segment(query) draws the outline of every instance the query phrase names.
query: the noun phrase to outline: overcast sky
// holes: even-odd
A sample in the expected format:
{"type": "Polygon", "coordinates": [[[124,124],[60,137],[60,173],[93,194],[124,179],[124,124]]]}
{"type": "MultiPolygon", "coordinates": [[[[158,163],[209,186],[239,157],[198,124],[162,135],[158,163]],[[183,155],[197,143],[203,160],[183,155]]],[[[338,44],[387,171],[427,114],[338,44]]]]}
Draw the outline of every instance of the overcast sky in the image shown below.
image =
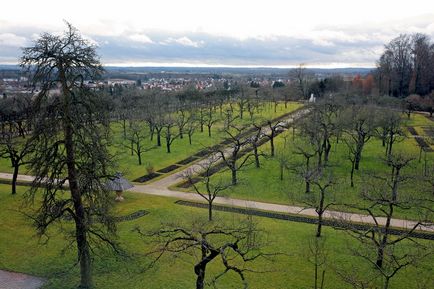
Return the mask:
{"type": "Polygon", "coordinates": [[[19,48],[31,45],[33,40],[42,32],[58,33],[65,28],[63,20],[69,21],[84,35],[99,46],[99,53],[104,64],[112,65],[243,66],[265,66],[286,67],[304,63],[311,67],[373,67],[385,44],[401,33],[421,32],[427,34],[434,39],[434,0],[373,0],[353,1],[343,0],[301,1],[279,0],[248,1],[234,0],[147,0],[137,1],[129,0],[115,1],[75,0],[71,1],[57,0],[6,0],[0,6],[0,63],[17,63],[21,52],[19,48]]]}

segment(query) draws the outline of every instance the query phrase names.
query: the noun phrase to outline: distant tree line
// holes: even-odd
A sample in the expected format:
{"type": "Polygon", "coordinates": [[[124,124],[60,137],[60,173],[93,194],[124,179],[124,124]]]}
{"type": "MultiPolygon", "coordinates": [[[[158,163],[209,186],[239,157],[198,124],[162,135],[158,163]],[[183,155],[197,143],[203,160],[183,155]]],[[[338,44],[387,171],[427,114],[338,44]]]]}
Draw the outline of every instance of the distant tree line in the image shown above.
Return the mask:
{"type": "Polygon", "coordinates": [[[412,35],[402,34],[395,38],[385,46],[385,50],[378,61],[377,65],[378,67],[377,71],[378,85],[381,94],[399,97],[404,97],[411,94],[426,95],[430,93],[434,88],[434,45],[428,35],[417,33],[412,35]]]}

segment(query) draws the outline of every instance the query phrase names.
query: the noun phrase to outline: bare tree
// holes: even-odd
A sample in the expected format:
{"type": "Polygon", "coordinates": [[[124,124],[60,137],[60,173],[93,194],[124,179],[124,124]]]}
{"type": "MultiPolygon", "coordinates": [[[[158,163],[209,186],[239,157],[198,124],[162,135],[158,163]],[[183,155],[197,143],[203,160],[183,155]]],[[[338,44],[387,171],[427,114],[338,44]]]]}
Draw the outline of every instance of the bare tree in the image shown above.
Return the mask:
{"type": "Polygon", "coordinates": [[[368,202],[369,207],[361,207],[353,206],[369,214],[374,222],[374,226],[367,232],[354,231],[357,237],[369,240],[375,244],[377,253],[375,264],[379,269],[383,266],[384,255],[388,246],[392,246],[409,237],[410,233],[416,229],[420,224],[418,221],[409,232],[396,239],[391,239],[391,222],[396,208],[408,208],[410,205],[409,199],[404,198],[403,196],[399,197],[399,187],[409,178],[402,174],[402,170],[410,164],[412,158],[401,155],[391,155],[386,161],[387,165],[391,168],[391,173],[390,177],[375,176],[381,183],[369,181],[372,185],[369,189],[365,189],[362,193],[364,200],[368,202]],[[382,225],[379,219],[377,207],[384,216],[386,223],[382,225]]]}
{"type": "Polygon", "coordinates": [[[305,64],[300,64],[294,71],[294,76],[296,79],[297,83],[297,87],[302,98],[306,99],[308,98],[308,94],[309,80],[310,76],[307,71],[305,64]]]}
{"type": "Polygon", "coordinates": [[[252,154],[247,154],[241,158],[241,152],[242,148],[246,146],[250,141],[248,138],[243,138],[240,133],[241,129],[233,126],[234,133],[230,130],[225,130],[225,132],[231,142],[228,148],[216,148],[215,152],[220,155],[221,159],[227,168],[231,171],[232,185],[236,185],[238,182],[237,176],[237,172],[241,170],[244,166],[248,164],[248,161],[252,154]]]}
{"type": "Polygon", "coordinates": [[[353,145],[355,146],[349,150],[354,153],[354,169],[359,171],[359,167],[362,156],[362,152],[365,145],[370,139],[373,136],[375,128],[375,116],[374,118],[375,109],[371,106],[360,105],[356,105],[344,113],[348,116],[343,118],[347,123],[345,130],[349,138],[350,138],[354,141],[346,141],[347,146],[353,145]]]}
{"type": "Polygon", "coordinates": [[[358,153],[357,150],[357,145],[356,141],[352,138],[348,138],[350,139],[344,139],[344,143],[347,145],[348,151],[348,158],[351,163],[350,178],[350,183],[351,187],[354,187],[354,176],[356,160],[357,160],[356,157],[358,153]]]}
{"type": "Polygon", "coordinates": [[[200,166],[201,168],[196,172],[190,170],[184,175],[184,179],[192,186],[197,194],[207,201],[208,205],[208,220],[212,222],[213,216],[213,203],[215,199],[220,193],[229,188],[233,184],[229,183],[224,183],[221,179],[216,182],[211,180],[212,171],[214,167],[218,162],[220,158],[210,158],[208,161],[200,166]],[[199,178],[199,176],[195,177],[195,174],[201,171],[200,177],[199,186],[194,178],[199,178]]]}
{"type": "Polygon", "coordinates": [[[198,124],[196,115],[192,112],[190,112],[187,122],[186,127],[186,131],[189,139],[189,143],[191,146],[192,142],[192,137],[194,133],[195,133],[197,129],[199,124],[198,124]]]}
{"type": "Polygon", "coordinates": [[[172,130],[172,129],[176,124],[175,120],[170,116],[166,116],[163,123],[163,127],[165,128],[164,134],[166,141],[166,147],[167,153],[171,153],[171,146],[174,141],[179,137],[179,132],[178,134],[174,134],[172,130]]]}
{"type": "Polygon", "coordinates": [[[289,155],[286,153],[282,151],[278,151],[276,154],[276,158],[279,164],[279,177],[282,182],[284,178],[284,171],[290,168],[290,162],[289,155]]]}
{"type": "Polygon", "coordinates": [[[311,158],[312,158],[318,154],[318,146],[316,147],[311,145],[307,145],[303,146],[296,145],[294,152],[295,154],[302,155],[304,159],[304,162],[301,167],[299,164],[294,164],[294,170],[304,178],[305,184],[305,193],[310,193],[311,189],[311,182],[315,173],[319,170],[317,166],[312,166],[311,162],[311,158]]]}
{"type": "Polygon", "coordinates": [[[305,257],[308,261],[310,263],[314,266],[314,284],[313,289],[323,289],[325,281],[325,274],[326,270],[325,269],[327,258],[327,253],[325,247],[325,238],[318,238],[314,237],[309,239],[309,245],[307,253],[305,257]]]}
{"type": "Polygon", "coordinates": [[[353,204],[348,206],[356,208],[366,213],[372,218],[373,224],[368,228],[364,230],[350,226],[347,230],[352,237],[357,240],[359,245],[351,250],[352,254],[365,261],[369,266],[373,266],[373,272],[364,276],[355,276],[353,271],[346,274],[342,274],[344,281],[351,284],[355,288],[376,288],[380,280],[382,288],[389,289],[391,279],[399,273],[404,268],[410,266],[415,266],[421,260],[433,252],[424,244],[411,237],[412,233],[423,223],[420,221],[416,222],[408,231],[397,236],[392,236],[392,221],[397,209],[402,209],[407,210],[418,205],[413,197],[407,194],[399,193],[404,185],[414,178],[403,173],[403,170],[409,166],[413,158],[397,154],[393,154],[385,161],[391,170],[391,174],[383,176],[378,175],[369,179],[369,184],[363,189],[362,194],[364,205],[353,204]],[[406,240],[411,242],[411,247],[406,244],[406,240]]]}
{"type": "Polygon", "coordinates": [[[198,115],[198,120],[200,127],[200,132],[202,133],[204,130],[204,126],[206,123],[206,113],[207,109],[203,104],[199,104],[199,108],[198,111],[199,111],[197,115],[198,115]]]}
{"type": "Polygon", "coordinates": [[[208,129],[208,136],[210,137],[212,136],[211,131],[212,126],[219,121],[219,119],[217,115],[216,115],[214,111],[214,106],[213,108],[212,104],[208,104],[207,112],[205,118],[205,122],[208,129]]]}
{"type": "Polygon", "coordinates": [[[256,129],[256,131],[250,138],[250,144],[252,145],[254,158],[255,160],[255,164],[256,168],[260,168],[260,162],[259,157],[263,155],[263,154],[258,151],[259,145],[260,147],[260,141],[263,135],[262,134],[262,127],[254,125],[256,129]]]}
{"type": "Polygon", "coordinates": [[[243,85],[238,85],[237,89],[238,93],[236,100],[237,106],[238,104],[239,114],[239,118],[242,119],[243,119],[244,112],[246,109],[246,105],[247,107],[250,102],[249,89],[247,86],[243,85]]]}
{"type": "Polygon", "coordinates": [[[145,239],[150,240],[156,243],[155,248],[147,254],[156,256],[154,260],[149,266],[152,266],[166,254],[179,255],[196,256],[193,269],[196,276],[195,289],[203,289],[206,283],[216,286],[217,282],[221,279],[228,273],[233,273],[240,279],[241,283],[240,288],[248,289],[248,285],[246,277],[246,273],[257,273],[271,271],[269,270],[256,270],[252,267],[257,261],[270,259],[274,254],[269,254],[262,252],[265,245],[261,242],[260,233],[255,224],[250,218],[237,225],[228,226],[221,222],[207,222],[195,221],[190,225],[163,224],[160,229],[152,232],[141,232],[138,228],[137,230],[145,239]],[[218,270],[208,283],[206,281],[206,275],[208,266],[215,264],[218,260],[218,270]]]}
{"type": "Polygon", "coordinates": [[[179,135],[180,139],[183,139],[184,132],[185,128],[188,123],[189,119],[187,110],[185,106],[185,104],[181,104],[175,117],[176,119],[176,123],[179,130],[179,135]]]}
{"type": "Polygon", "coordinates": [[[378,64],[383,72],[389,74],[385,76],[389,79],[389,91],[392,95],[400,97],[408,95],[411,76],[412,71],[411,40],[410,36],[405,34],[401,34],[385,46],[385,51],[378,64]]]}
{"type": "Polygon", "coordinates": [[[30,143],[25,141],[20,141],[15,137],[9,133],[7,133],[2,135],[0,142],[0,157],[9,159],[13,168],[13,172],[11,193],[14,195],[16,194],[16,189],[17,179],[20,167],[28,163],[26,157],[31,153],[32,147],[30,143]]]}
{"type": "Polygon", "coordinates": [[[232,126],[234,125],[234,121],[239,118],[239,115],[234,115],[234,113],[233,109],[229,108],[227,110],[223,112],[224,116],[225,126],[226,129],[228,129],[232,126]]]}
{"type": "Polygon", "coordinates": [[[138,159],[138,164],[142,166],[142,154],[151,150],[155,148],[155,146],[146,146],[144,142],[148,139],[148,135],[144,131],[140,122],[136,121],[132,121],[129,127],[126,132],[126,143],[123,145],[130,150],[132,154],[136,155],[138,159]]]}
{"type": "Polygon", "coordinates": [[[334,178],[330,175],[325,176],[325,170],[313,172],[312,181],[316,188],[313,192],[309,194],[305,194],[303,199],[308,208],[313,208],[318,216],[317,228],[316,233],[316,238],[321,237],[322,228],[323,224],[323,215],[326,210],[332,205],[334,205],[334,202],[332,202],[331,194],[330,190],[334,183],[334,178]]]}
{"type": "Polygon", "coordinates": [[[108,112],[104,98],[88,89],[84,85],[84,79],[95,79],[103,72],[94,46],[84,39],[74,27],[67,23],[67,29],[63,35],[42,34],[35,42],[33,47],[24,48],[21,64],[30,74],[33,85],[41,87],[41,91],[35,96],[32,105],[32,121],[34,125],[29,141],[33,147],[29,160],[29,166],[35,178],[27,196],[30,201],[37,197],[41,199],[40,206],[32,216],[39,235],[46,235],[51,224],[62,220],[65,215],[69,215],[75,223],[75,231],[71,234],[77,246],[77,255],[80,266],[80,288],[92,288],[92,251],[91,246],[93,242],[106,244],[116,250],[117,246],[113,239],[115,235],[115,225],[110,214],[111,198],[104,184],[108,177],[113,176],[110,172],[111,162],[107,148],[109,127],[107,118],[108,112]],[[63,187],[68,181],[69,191],[65,192],[63,187]],[[55,94],[56,88],[60,88],[59,94],[55,94]],[[98,222],[93,220],[98,217],[98,222]]]}
{"type": "Polygon", "coordinates": [[[284,124],[280,121],[274,122],[274,123],[270,120],[268,120],[266,129],[264,129],[264,136],[268,138],[270,141],[270,154],[273,158],[275,154],[275,149],[274,140],[280,130],[284,129],[284,124]]]}
{"type": "Polygon", "coordinates": [[[405,135],[402,129],[402,120],[400,115],[396,112],[386,108],[381,111],[379,122],[379,125],[381,132],[382,137],[384,137],[384,142],[386,145],[386,156],[388,157],[392,155],[392,148],[395,143],[400,142],[404,140],[405,135]]]}

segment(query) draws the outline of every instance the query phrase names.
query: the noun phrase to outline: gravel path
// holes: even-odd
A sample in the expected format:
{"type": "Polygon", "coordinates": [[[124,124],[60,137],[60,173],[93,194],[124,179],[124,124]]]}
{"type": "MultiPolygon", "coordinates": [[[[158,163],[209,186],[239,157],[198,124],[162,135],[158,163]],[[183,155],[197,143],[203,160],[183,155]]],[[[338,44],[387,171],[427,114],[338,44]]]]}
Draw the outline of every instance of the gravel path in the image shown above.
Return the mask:
{"type": "Polygon", "coordinates": [[[8,271],[0,270],[0,289],[36,289],[41,287],[44,283],[44,279],[25,274],[13,272],[8,271]]]}
{"type": "MultiPolygon", "coordinates": [[[[314,209],[299,207],[254,201],[220,197],[216,197],[214,204],[239,207],[244,208],[249,208],[261,210],[299,215],[311,216],[316,217],[317,215],[314,209]]],[[[137,185],[130,189],[130,191],[159,196],[171,197],[184,200],[197,201],[204,201],[204,199],[197,194],[174,191],[156,186],[153,183],[148,185],[137,185]]],[[[335,220],[342,220],[350,222],[355,222],[369,224],[374,224],[374,220],[368,215],[327,210],[324,214],[324,218],[335,220]]],[[[416,224],[416,222],[410,220],[396,219],[392,219],[391,224],[393,227],[407,229],[413,228],[416,224]]],[[[434,225],[432,224],[425,226],[420,225],[418,229],[423,231],[434,232],[434,225]]],[[[380,225],[384,225],[386,220],[385,218],[376,218],[380,225]]]]}
{"type": "MultiPolygon", "coordinates": [[[[159,196],[170,197],[184,200],[197,201],[204,201],[203,198],[196,194],[170,190],[168,188],[180,182],[187,171],[192,170],[196,172],[200,171],[205,163],[209,162],[209,159],[216,156],[211,156],[183,170],[151,183],[144,185],[136,185],[128,191],[159,196]]],[[[249,208],[282,213],[310,216],[316,217],[317,215],[314,209],[301,207],[246,200],[221,197],[217,197],[214,202],[215,204],[245,208],[249,208]]],[[[344,220],[348,222],[355,222],[367,224],[373,224],[375,223],[372,217],[367,215],[327,210],[324,214],[324,218],[335,220],[344,220]]],[[[393,219],[391,223],[393,227],[405,229],[409,229],[414,227],[416,222],[409,220],[397,219],[393,219]]],[[[300,110],[285,121],[290,124],[295,119],[302,117],[308,111],[304,110],[300,110]]],[[[434,232],[434,223],[427,225],[420,225],[418,229],[423,231],[434,232]]],[[[25,175],[19,175],[18,180],[32,181],[34,177],[25,175]]],[[[0,178],[7,179],[12,179],[12,174],[0,173],[0,178]]],[[[385,218],[376,218],[382,226],[385,224],[385,218]]]]}
{"type": "MultiPolygon", "coordinates": [[[[184,200],[197,201],[204,201],[203,198],[196,194],[170,190],[169,187],[181,181],[183,171],[181,171],[168,177],[152,183],[144,185],[136,185],[128,191],[133,192],[166,197],[170,197],[184,200]]],[[[222,197],[217,197],[214,202],[216,204],[246,208],[250,208],[268,211],[301,215],[312,216],[317,216],[316,212],[312,209],[308,209],[301,207],[284,205],[262,202],[238,199],[222,197]]],[[[374,224],[374,220],[368,215],[327,210],[324,214],[324,218],[345,220],[351,222],[356,222],[368,224],[374,224]]],[[[392,226],[397,228],[410,229],[416,224],[414,221],[401,219],[392,219],[392,226]]],[[[434,224],[430,224],[426,226],[421,225],[418,229],[423,231],[434,232],[434,224]]],[[[19,175],[17,180],[32,181],[33,177],[26,175],[19,175]]],[[[0,178],[5,179],[11,179],[13,174],[4,173],[0,173],[0,178]]],[[[377,218],[380,224],[385,224],[385,218],[377,218]]]]}

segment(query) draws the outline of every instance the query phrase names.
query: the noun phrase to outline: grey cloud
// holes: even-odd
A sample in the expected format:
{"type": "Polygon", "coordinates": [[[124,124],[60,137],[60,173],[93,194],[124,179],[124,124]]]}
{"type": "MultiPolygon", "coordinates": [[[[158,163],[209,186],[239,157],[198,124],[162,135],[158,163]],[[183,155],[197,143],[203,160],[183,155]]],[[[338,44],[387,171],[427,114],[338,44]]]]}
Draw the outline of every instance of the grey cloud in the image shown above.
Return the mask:
{"type": "MultiPolygon", "coordinates": [[[[282,36],[260,37],[241,39],[213,35],[205,33],[189,33],[179,34],[160,31],[125,32],[121,37],[90,35],[85,35],[99,44],[99,53],[104,63],[141,63],[145,62],[162,63],[182,63],[219,65],[246,65],[269,66],[296,65],[300,63],[315,64],[343,63],[373,66],[378,58],[386,39],[390,39],[399,35],[393,31],[385,29],[379,29],[368,25],[364,28],[358,27],[325,27],[315,30],[312,34],[295,37],[282,36]]],[[[43,32],[36,29],[21,27],[4,32],[0,26],[0,35],[9,33],[14,35],[21,40],[25,39],[25,45],[29,45],[35,34],[43,32]]],[[[17,62],[21,51],[7,46],[0,41],[0,62],[17,62]]],[[[420,20],[421,27],[428,27],[429,23],[420,20]]]]}

